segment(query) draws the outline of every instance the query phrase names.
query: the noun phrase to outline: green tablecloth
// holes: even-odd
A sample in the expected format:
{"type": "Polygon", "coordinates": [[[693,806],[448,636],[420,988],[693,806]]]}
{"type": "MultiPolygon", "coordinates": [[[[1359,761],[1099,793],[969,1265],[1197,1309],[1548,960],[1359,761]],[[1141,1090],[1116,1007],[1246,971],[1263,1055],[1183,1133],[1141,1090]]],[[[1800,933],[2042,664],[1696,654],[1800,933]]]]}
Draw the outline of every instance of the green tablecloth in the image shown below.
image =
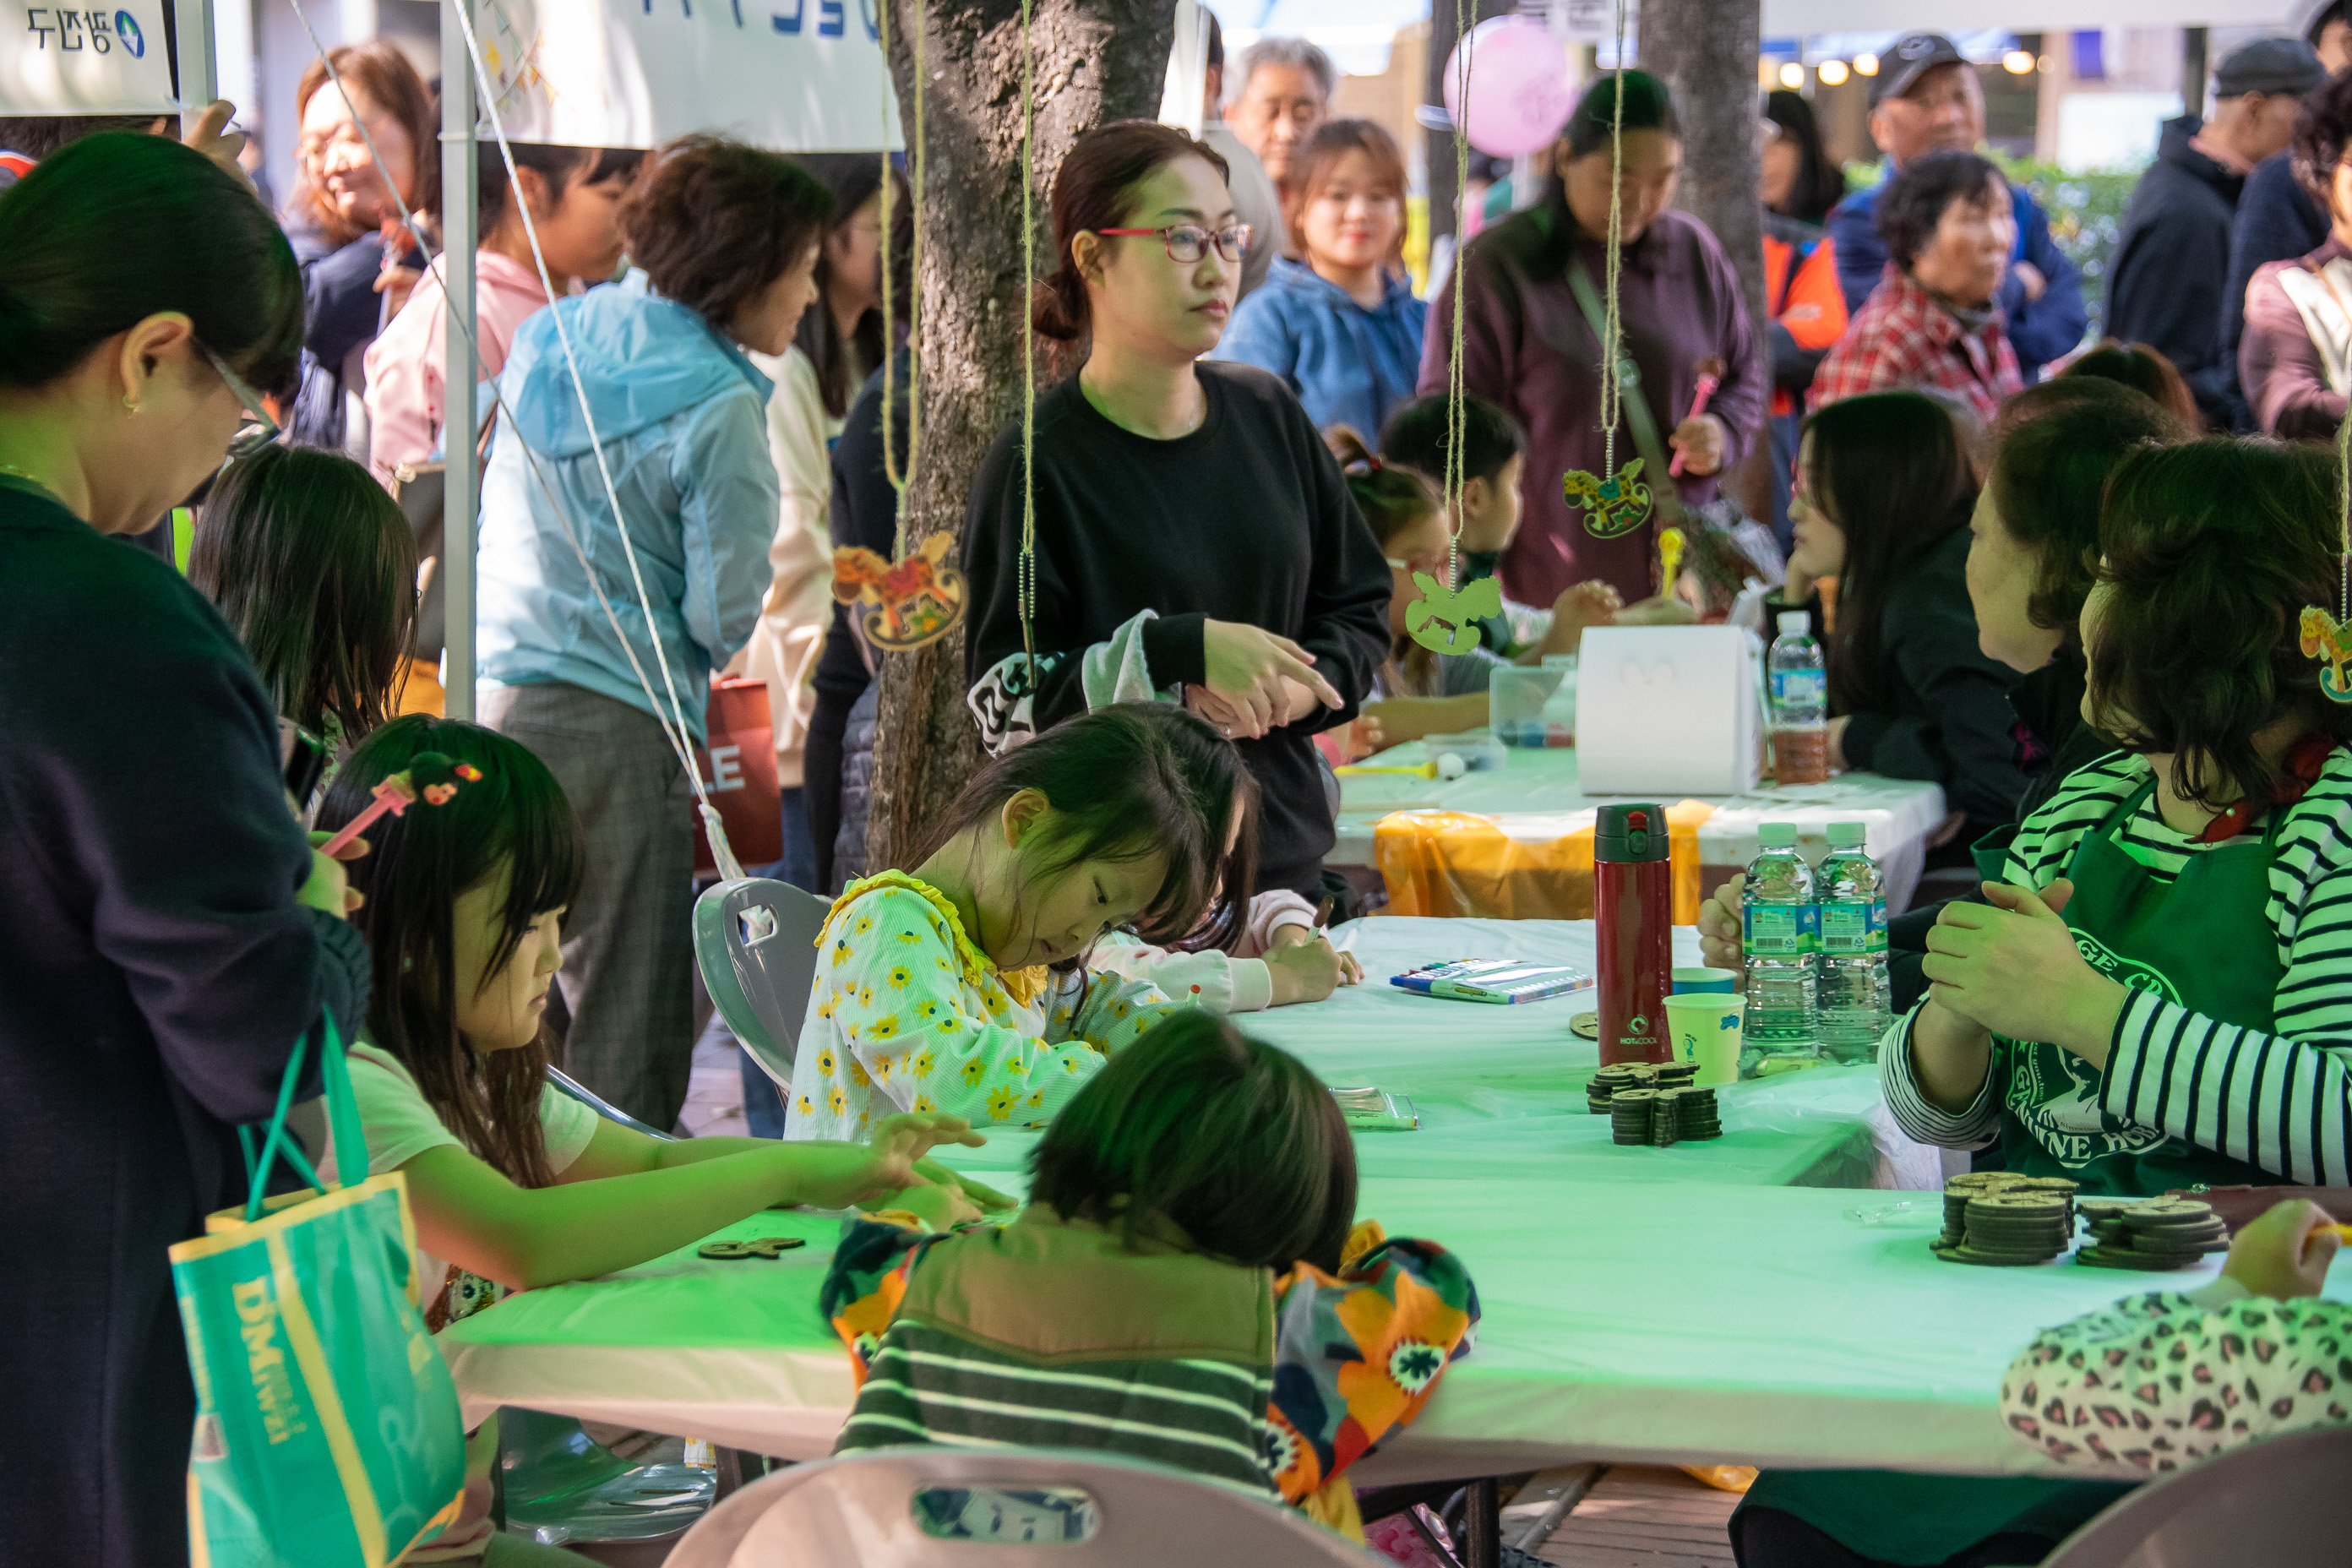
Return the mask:
{"type": "MultiPolygon", "coordinates": [[[[1485,1311],[1475,1351],[1453,1367],[1421,1422],[1358,1472],[1368,1482],[1495,1473],[1579,1459],[1909,1468],[1941,1472],[2061,1474],[2008,1435],[1996,1415],[1999,1374],[2035,1331],[2156,1280],[2069,1265],[1993,1270],[1940,1263],[1927,1249],[1941,1218],[1936,1196],[1874,1226],[1843,1212],[1906,1202],[1905,1195],[1688,1183],[1590,1182],[1497,1171],[1489,1180],[1370,1177],[1360,1209],[1398,1233],[1439,1238],[1470,1264],[1485,1311]]],[[[834,1219],[797,1213],[755,1215],[726,1235],[802,1234],[813,1244],[775,1262],[705,1263],[688,1249],[604,1281],[552,1287],[515,1297],[440,1336],[472,1421],[505,1403],[709,1439],[799,1459],[826,1453],[852,1394],[846,1359],[815,1312],[834,1219]]],[[[2217,1271],[2212,1263],[2162,1279],[2191,1288],[2217,1271]]],[[[2352,1264],[2336,1269],[2328,1294],[2352,1300],[2352,1264]]]]}

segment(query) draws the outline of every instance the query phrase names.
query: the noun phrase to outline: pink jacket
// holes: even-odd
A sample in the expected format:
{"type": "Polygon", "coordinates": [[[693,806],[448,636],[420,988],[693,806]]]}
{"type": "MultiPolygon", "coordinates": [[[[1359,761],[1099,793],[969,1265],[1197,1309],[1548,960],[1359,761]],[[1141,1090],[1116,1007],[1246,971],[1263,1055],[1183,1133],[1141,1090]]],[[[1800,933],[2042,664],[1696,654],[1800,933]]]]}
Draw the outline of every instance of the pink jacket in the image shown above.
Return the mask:
{"type": "MultiPolygon", "coordinates": [[[[405,305],[366,350],[366,401],[371,416],[370,461],[379,479],[389,479],[399,466],[425,461],[439,445],[445,416],[446,299],[437,265],[416,285],[405,305]]],[[[518,327],[548,302],[533,268],[488,250],[477,252],[477,336],[481,380],[499,374],[518,327]]]]}

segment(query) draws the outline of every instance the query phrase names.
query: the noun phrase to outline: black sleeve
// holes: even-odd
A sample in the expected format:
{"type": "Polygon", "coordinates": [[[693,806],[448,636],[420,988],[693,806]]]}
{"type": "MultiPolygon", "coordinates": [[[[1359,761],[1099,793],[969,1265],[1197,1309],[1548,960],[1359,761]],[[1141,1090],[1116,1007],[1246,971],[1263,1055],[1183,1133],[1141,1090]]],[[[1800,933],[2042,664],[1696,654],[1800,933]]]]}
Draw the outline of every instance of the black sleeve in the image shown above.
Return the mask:
{"type": "Polygon", "coordinates": [[[1337,462],[1302,409],[1293,403],[1294,437],[1302,447],[1312,506],[1313,556],[1306,608],[1298,642],[1315,656],[1317,669],[1345,700],[1342,709],[1322,709],[1290,728],[1311,734],[1352,721],[1368,695],[1390,645],[1389,608],[1394,582],[1381,549],[1349,494],[1337,462]]]}
{"type": "Polygon", "coordinates": [[[2011,727],[2016,717],[2006,693],[2016,674],[1981,654],[1974,616],[1957,564],[1961,558],[1946,547],[1914,570],[1889,602],[1885,656],[1925,710],[1924,714],[1858,712],[1850,717],[1843,746],[1849,765],[1891,777],[1936,782],[1945,788],[1948,805],[1979,824],[2011,821],[2026,783],[2017,765],[2011,727]]]}
{"type": "Polygon", "coordinates": [[[383,298],[373,287],[382,267],[383,242],[373,233],[353,240],[304,269],[306,341],[312,353],[330,370],[339,370],[349,353],[377,336],[383,298]]]}
{"type": "MultiPolygon", "coordinates": [[[[11,740],[5,787],[51,850],[41,869],[66,884],[68,902],[88,907],[96,950],[121,971],[169,1070],[198,1105],[226,1123],[263,1121],[272,1113],[292,1045],[332,1005],[346,1042],[363,1027],[369,988],[368,952],[355,930],[294,901],[311,863],[308,842],[287,803],[278,765],[276,715],[234,634],[171,569],[127,551],[108,570],[118,578],[120,616],[58,656],[38,692],[19,693],[26,732],[11,740]]],[[[300,1094],[317,1092],[314,1066],[300,1094]]]]}
{"type": "Polygon", "coordinates": [[[1776,321],[1768,323],[1766,334],[1771,360],[1773,386],[1800,395],[1810,388],[1818,366],[1827,355],[1828,348],[1807,350],[1799,345],[1787,327],[1776,321]]]}
{"type": "MultiPolygon", "coordinates": [[[[895,556],[898,497],[884,463],[882,437],[882,381],[878,372],[867,383],[848,415],[830,460],[832,486],[828,521],[834,545],[865,547],[889,560],[895,556]]],[[[853,703],[870,679],[846,607],[835,604],[832,626],[814,679],[819,690],[853,703]]],[[[896,376],[892,439],[902,465],[908,447],[908,374],[902,349],[896,376]]]]}
{"type": "MultiPolygon", "coordinates": [[[[962,554],[969,594],[966,688],[980,686],[1007,658],[1025,651],[1019,601],[1019,574],[1023,516],[1023,465],[1017,422],[992,447],[974,482],[965,524],[962,554]]],[[[1037,531],[1031,640],[1036,658],[1035,691],[1029,692],[1025,666],[1008,688],[1009,696],[1030,695],[1035,731],[1086,710],[1081,647],[1065,610],[1069,599],[1049,538],[1045,475],[1040,464],[1035,497],[1037,531]]],[[[1002,743],[1004,724],[982,720],[983,739],[993,749],[1002,743]]]]}

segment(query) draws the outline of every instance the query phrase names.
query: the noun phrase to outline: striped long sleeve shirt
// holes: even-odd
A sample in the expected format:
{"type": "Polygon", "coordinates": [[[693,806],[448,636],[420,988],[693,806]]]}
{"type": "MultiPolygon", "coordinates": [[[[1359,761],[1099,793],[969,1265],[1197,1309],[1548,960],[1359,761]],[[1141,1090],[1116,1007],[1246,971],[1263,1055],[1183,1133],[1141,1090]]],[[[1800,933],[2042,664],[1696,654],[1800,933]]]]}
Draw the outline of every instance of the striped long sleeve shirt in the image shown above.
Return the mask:
{"type": "MultiPolygon", "coordinates": [[[[2269,1031],[2227,1025],[2143,990],[2132,990],[2120,1014],[2098,1089],[2098,1106],[2109,1115],[2318,1186],[2352,1184],[2352,753],[2338,748],[2280,826],[2264,913],[2284,965],[2269,1031]]],[[[2146,759],[2122,753],[2081,769],[2019,830],[2001,879],[2038,889],[2066,874],[2077,845],[2149,776],[2146,759]]],[[[1893,1118],[1914,1139],[1947,1147],[1981,1148],[1999,1133],[2006,1086],[1989,1079],[1970,1104],[1950,1112],[1927,1100],[1916,1079],[1909,1045],[1916,1009],[1895,1025],[1881,1050],[1882,1080],[1893,1118]]],[[[2203,846],[2163,823],[2152,795],[2116,832],[2116,843],[2158,881],[2169,882],[2203,846]]]]}

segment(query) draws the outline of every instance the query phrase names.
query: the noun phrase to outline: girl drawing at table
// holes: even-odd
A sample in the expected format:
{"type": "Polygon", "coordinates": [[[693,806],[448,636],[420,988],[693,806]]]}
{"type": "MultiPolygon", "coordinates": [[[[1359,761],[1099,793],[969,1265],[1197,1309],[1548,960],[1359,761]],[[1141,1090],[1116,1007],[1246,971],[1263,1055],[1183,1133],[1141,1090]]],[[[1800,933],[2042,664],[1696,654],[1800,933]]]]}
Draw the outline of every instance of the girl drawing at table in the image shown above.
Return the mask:
{"type": "MultiPolygon", "coordinates": [[[[320,809],[319,826],[337,829],[370,805],[373,787],[426,752],[439,752],[481,773],[441,805],[416,805],[368,828],[372,851],[352,878],[365,901],[352,918],[372,949],[372,1001],[349,1065],[372,1173],[404,1172],[416,1229],[428,1326],[436,1331],[511,1291],[600,1275],[646,1262],[777,1204],[840,1207],[922,1181],[953,1179],[922,1156],[935,1144],[982,1142],[962,1120],[937,1114],[885,1118],[865,1145],[717,1138],[661,1142],[607,1120],[548,1084],[547,991],[561,963],[560,921],[581,877],[584,846],[570,804],[542,763],[520,743],[475,724],[405,716],[376,730],[344,767],[320,809]]],[[[467,1517],[409,1562],[473,1558],[488,1542],[488,1468],[496,1433],[488,1425],[470,1444],[467,1517]]],[[[976,1185],[958,1200],[1008,1207],[1007,1201],[976,1185]]],[[[346,1152],[335,1149],[318,1167],[331,1181],[346,1152]]]]}
{"type": "Polygon", "coordinates": [[[861,1137],[891,1110],[943,1111],[978,1121],[1024,1125],[1047,1121],[1106,1058],[1179,1005],[1149,982],[1086,971],[1086,958],[1105,932],[1124,927],[1167,937],[1193,931],[1217,889],[1250,887],[1255,821],[1248,776],[1236,749],[1206,722],[1170,704],[1118,702],[1066,721],[985,765],[947,809],[932,847],[909,870],[888,870],[852,883],[836,901],[819,939],[818,968],[795,1056],[785,1138],[861,1137]]]}
{"type": "MultiPolygon", "coordinates": [[[[1407,634],[1406,611],[1423,593],[1415,576],[1444,584],[1451,566],[1446,513],[1435,489],[1416,472],[1375,458],[1354,431],[1337,426],[1325,437],[1340,464],[1351,497],[1381,545],[1392,576],[1390,656],[1378,670],[1360,723],[1359,739],[1389,746],[1424,736],[1482,728],[1487,721],[1487,689],[1491,670],[1510,661],[1482,646],[1462,653],[1437,653],[1417,643],[1407,634]]],[[[1587,626],[1612,624],[1619,608],[1618,596],[1604,582],[1580,584],[1562,594],[1553,620],[1528,660],[1536,663],[1546,653],[1575,653],[1587,626]]]]}
{"type": "Polygon", "coordinates": [[[1362,1532],[1346,1468],[1421,1413],[1446,1364],[1468,1350],[1480,1309],[1464,1264],[1433,1242],[1385,1237],[1375,1221],[1356,1222],[1357,1174],[1349,1129],[1325,1085],[1297,1058],[1195,1010],[1157,1026],[1096,1074],[1055,1120],[1031,1156],[1031,1203],[1009,1226],[984,1226],[953,1191],[912,1189],[900,1203],[846,1226],[822,1293],[823,1309],[849,1350],[861,1389],[835,1451],[927,1442],[1098,1448],[1156,1461],[1279,1497],[1357,1541],[1362,1532]]]}

